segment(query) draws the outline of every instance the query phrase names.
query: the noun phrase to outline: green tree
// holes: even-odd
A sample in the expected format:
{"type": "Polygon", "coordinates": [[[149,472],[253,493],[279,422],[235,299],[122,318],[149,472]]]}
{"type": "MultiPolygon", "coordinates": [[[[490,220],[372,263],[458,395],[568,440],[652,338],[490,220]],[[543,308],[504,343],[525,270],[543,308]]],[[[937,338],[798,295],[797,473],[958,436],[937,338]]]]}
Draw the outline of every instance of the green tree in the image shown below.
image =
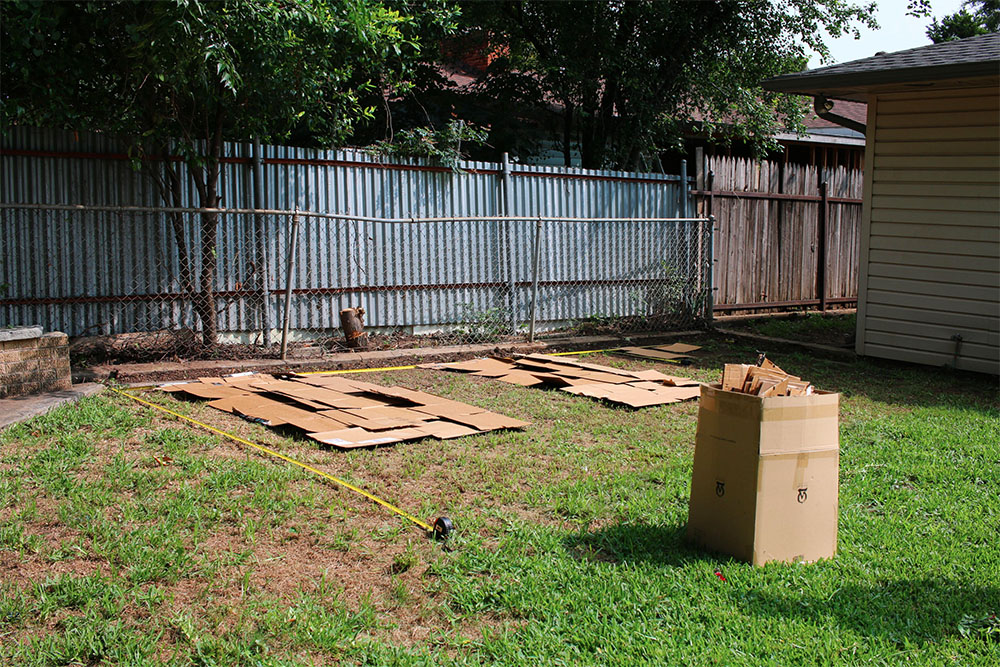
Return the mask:
{"type": "Polygon", "coordinates": [[[933,43],[938,43],[966,38],[998,31],[1000,27],[1000,0],[966,0],[959,11],[939,19],[935,18],[928,27],[926,33],[933,43]]]}
{"type": "MultiPolygon", "coordinates": [[[[219,206],[220,154],[224,140],[282,140],[297,130],[326,145],[344,140],[358,124],[373,117],[371,99],[405,87],[407,68],[419,58],[419,45],[411,34],[411,19],[375,0],[230,0],[216,3],[197,0],[47,3],[17,0],[0,3],[3,48],[0,117],[4,125],[19,124],[101,131],[121,136],[139,163],[149,170],[166,204],[180,205],[181,163],[192,176],[202,208],[219,206]],[[140,158],[154,155],[169,159],[149,161],[140,158]]],[[[179,214],[173,221],[184,286],[192,294],[206,346],[217,344],[215,278],[218,215],[207,211],[199,216],[200,270],[194,276],[192,252],[186,247],[179,214]]]]}
{"type": "Polygon", "coordinates": [[[874,26],[874,5],[859,6],[842,0],[813,0],[690,2],[679,0],[608,0],[549,2],[541,0],[513,0],[500,2],[462,2],[462,22],[468,35],[481,35],[499,57],[490,66],[483,86],[498,100],[539,105],[554,102],[561,108],[564,151],[568,159],[570,143],[576,138],[580,146],[583,167],[636,168],[642,152],[662,150],[682,135],[685,127],[695,121],[712,131],[722,122],[728,125],[725,136],[749,140],[764,148],[777,127],[776,116],[795,124],[802,116],[799,100],[763,91],[759,82],[769,77],[804,68],[809,49],[828,55],[823,39],[854,31],[855,22],[874,26]]]}

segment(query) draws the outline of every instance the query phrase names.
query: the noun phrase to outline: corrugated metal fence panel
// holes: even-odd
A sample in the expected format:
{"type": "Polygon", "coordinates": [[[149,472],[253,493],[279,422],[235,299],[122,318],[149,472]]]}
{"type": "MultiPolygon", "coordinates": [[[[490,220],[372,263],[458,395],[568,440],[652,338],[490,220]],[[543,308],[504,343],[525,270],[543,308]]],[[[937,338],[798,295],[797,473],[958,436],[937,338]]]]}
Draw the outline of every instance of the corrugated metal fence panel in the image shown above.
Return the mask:
{"type": "MultiPolygon", "coordinates": [[[[541,231],[540,285],[537,318],[541,321],[564,321],[635,314],[642,305],[652,281],[661,279],[667,266],[664,251],[687,230],[684,223],[573,223],[545,222],[541,231]]],[[[677,176],[516,165],[512,182],[513,214],[593,218],[645,218],[678,216],[680,205],[680,180],[677,176]]],[[[516,223],[518,232],[516,275],[519,281],[530,281],[532,274],[531,223],[516,223]]],[[[520,318],[525,320],[530,302],[530,288],[519,289],[520,318]]]]}
{"type": "MultiPolygon", "coordinates": [[[[338,328],[340,308],[363,305],[369,326],[431,327],[462,322],[481,314],[502,311],[516,322],[527,318],[531,282],[534,223],[483,221],[409,224],[301,218],[293,271],[293,330],[338,328]]],[[[0,309],[3,319],[41,323],[76,334],[95,329],[108,333],[195,325],[196,318],[185,294],[178,239],[166,214],[6,211],[1,283],[7,283],[7,296],[32,303],[0,309]]],[[[387,164],[362,151],[327,151],[267,145],[263,149],[263,208],[350,214],[367,217],[499,216],[502,177],[497,163],[462,162],[458,173],[415,160],[387,164]]],[[[542,232],[542,281],[552,307],[542,306],[539,318],[558,320],[628,312],[629,289],[595,283],[645,279],[663,267],[664,248],[691,261],[691,236],[672,223],[545,223],[542,232]],[[572,281],[586,286],[569,299],[558,296],[572,281]]],[[[156,206],[163,205],[155,188],[110,136],[12,127],[3,137],[2,202],[156,206]]],[[[677,176],[514,165],[511,183],[513,216],[658,217],[678,215],[680,184],[677,176]]],[[[259,304],[244,293],[259,277],[254,216],[226,215],[219,220],[216,283],[220,296],[219,330],[245,331],[259,329],[259,304]]],[[[264,216],[270,328],[279,328],[291,220],[286,216],[264,216]]],[[[251,150],[246,144],[226,144],[219,190],[222,208],[253,208],[251,150]]],[[[200,273],[201,257],[197,219],[188,214],[181,237],[189,253],[192,275],[200,273]]],[[[199,201],[190,175],[183,174],[182,204],[195,208],[199,201]]]]}

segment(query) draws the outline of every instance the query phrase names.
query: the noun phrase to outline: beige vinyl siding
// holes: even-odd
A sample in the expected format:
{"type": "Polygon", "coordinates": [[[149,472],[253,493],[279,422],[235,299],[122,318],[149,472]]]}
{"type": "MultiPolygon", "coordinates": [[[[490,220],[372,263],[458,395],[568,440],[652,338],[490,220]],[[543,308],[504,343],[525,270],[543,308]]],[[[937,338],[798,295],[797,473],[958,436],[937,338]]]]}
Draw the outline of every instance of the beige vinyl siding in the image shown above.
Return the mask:
{"type": "Polygon", "coordinates": [[[866,194],[866,216],[858,331],[858,351],[867,355],[1000,374],[1000,87],[923,93],[874,94],[870,100],[869,130],[870,172],[866,194]],[[962,336],[961,346],[956,346],[955,335],[962,336]]]}

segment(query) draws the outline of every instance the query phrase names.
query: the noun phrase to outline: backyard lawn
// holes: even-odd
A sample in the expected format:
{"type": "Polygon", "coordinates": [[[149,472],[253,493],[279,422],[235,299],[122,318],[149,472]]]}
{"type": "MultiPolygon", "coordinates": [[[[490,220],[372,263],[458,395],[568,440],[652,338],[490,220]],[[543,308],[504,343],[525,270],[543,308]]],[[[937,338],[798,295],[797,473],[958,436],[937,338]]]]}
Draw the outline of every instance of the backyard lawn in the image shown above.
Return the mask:
{"type": "Polygon", "coordinates": [[[857,322],[855,311],[831,311],[825,314],[816,312],[766,317],[757,317],[750,319],[720,322],[720,327],[776,338],[780,338],[825,345],[854,348],[854,339],[857,322]]]}
{"type": "MultiPolygon", "coordinates": [[[[842,392],[840,537],[837,558],[815,564],[751,566],[688,547],[683,543],[698,403],[694,402],[630,411],[586,398],[427,369],[365,374],[363,380],[422,389],[532,422],[523,432],[498,432],[446,441],[426,440],[373,450],[339,452],[155,391],[148,399],[281,451],[383,496],[426,521],[447,514],[458,530],[445,546],[426,539],[420,530],[355,494],[109,392],[0,433],[0,664],[36,665],[107,664],[151,665],[434,664],[817,664],[832,663],[999,664],[1000,660],[1000,463],[1000,416],[996,379],[874,361],[840,362],[770,348],[771,359],[822,388],[842,392]]],[[[685,339],[705,346],[694,366],[676,368],[600,354],[586,360],[633,369],[652,368],[714,382],[723,363],[755,359],[754,346],[719,335],[685,339]]]]}

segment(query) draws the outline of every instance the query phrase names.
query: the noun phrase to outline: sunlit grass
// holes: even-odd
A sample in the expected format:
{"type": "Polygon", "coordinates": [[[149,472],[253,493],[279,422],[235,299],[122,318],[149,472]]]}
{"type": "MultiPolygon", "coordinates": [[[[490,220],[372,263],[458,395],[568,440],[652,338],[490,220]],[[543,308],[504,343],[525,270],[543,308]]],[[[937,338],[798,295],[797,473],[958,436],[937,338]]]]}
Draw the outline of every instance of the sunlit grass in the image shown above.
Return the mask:
{"type": "MultiPolygon", "coordinates": [[[[234,419],[199,404],[154,394],[151,399],[309,462],[395,501],[426,521],[446,513],[459,529],[445,548],[427,541],[417,529],[355,495],[107,393],[0,433],[0,663],[36,665],[104,664],[624,664],[807,664],[846,663],[990,664],[1000,662],[1000,644],[988,618],[1000,611],[1000,420],[995,379],[887,363],[826,361],[800,352],[768,350],[782,367],[842,395],[840,537],[837,558],[811,565],[772,564],[758,568],[690,548],[683,542],[697,409],[693,403],[630,411],[561,392],[519,388],[466,376],[421,370],[371,375],[371,381],[412,386],[533,422],[529,429],[443,441],[428,440],[375,450],[330,452],[307,440],[234,419]]],[[[706,380],[716,378],[724,361],[749,361],[756,350],[721,336],[707,337],[695,366],[665,370],[706,380]]],[[[608,355],[592,361],[636,368],[664,367],[608,355]]]]}

